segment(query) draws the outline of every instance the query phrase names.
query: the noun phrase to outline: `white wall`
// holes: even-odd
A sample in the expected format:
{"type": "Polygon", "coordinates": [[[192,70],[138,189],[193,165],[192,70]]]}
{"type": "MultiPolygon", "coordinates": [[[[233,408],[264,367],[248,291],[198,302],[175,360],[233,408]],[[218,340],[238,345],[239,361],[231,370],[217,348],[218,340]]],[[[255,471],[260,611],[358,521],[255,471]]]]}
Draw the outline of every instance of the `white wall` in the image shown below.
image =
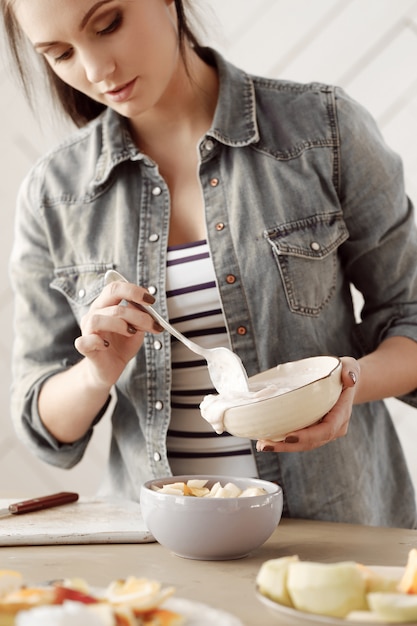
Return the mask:
{"type": "MultiPolygon", "coordinates": [[[[339,84],[360,101],[374,114],[387,140],[403,157],[409,196],[417,201],[417,0],[200,0],[202,14],[210,19],[209,33],[213,41],[232,61],[250,71],[270,76],[305,81],[316,80],[339,84]]],[[[15,198],[19,182],[33,161],[62,134],[62,130],[48,127],[49,112],[42,110],[42,128],[37,124],[11,78],[4,53],[0,59],[0,121],[1,141],[0,196],[2,200],[2,227],[0,235],[0,395],[1,414],[0,465],[0,496],[33,495],[60,489],[72,489],[84,494],[95,493],[107,454],[108,424],[100,425],[85,459],[73,470],[65,471],[47,466],[30,455],[16,439],[10,423],[9,404],[12,299],[7,272],[12,236],[15,198]]],[[[415,452],[417,437],[417,413],[398,401],[390,400],[398,430],[404,445],[411,470],[417,487],[417,456],[415,452]]]]}

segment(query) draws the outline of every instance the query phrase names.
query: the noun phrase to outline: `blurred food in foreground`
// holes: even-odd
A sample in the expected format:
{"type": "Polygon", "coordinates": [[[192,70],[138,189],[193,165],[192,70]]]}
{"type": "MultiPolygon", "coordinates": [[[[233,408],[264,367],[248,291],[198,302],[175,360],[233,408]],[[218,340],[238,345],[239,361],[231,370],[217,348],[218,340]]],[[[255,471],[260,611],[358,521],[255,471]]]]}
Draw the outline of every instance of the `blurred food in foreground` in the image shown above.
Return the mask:
{"type": "Polygon", "coordinates": [[[256,579],[257,590],[263,596],[282,606],[313,614],[345,619],[349,621],[357,621],[373,623],[408,623],[417,621],[417,549],[412,548],[409,553],[407,563],[399,577],[378,573],[378,568],[373,568],[351,561],[332,563],[323,563],[302,561],[295,555],[269,560],[262,564],[256,579]]]}

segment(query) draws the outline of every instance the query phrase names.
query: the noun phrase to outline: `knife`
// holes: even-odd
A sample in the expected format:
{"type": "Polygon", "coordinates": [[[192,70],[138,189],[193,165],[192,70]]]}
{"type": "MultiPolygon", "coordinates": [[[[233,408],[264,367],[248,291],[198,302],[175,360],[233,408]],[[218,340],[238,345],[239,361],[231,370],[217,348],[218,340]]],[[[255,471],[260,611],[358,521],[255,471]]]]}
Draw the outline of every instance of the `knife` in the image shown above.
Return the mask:
{"type": "Polygon", "coordinates": [[[33,512],[66,504],[77,501],[79,497],[78,493],[70,492],[60,492],[54,494],[22,501],[10,504],[6,509],[0,509],[0,517],[7,517],[11,515],[18,515],[33,512]]]}

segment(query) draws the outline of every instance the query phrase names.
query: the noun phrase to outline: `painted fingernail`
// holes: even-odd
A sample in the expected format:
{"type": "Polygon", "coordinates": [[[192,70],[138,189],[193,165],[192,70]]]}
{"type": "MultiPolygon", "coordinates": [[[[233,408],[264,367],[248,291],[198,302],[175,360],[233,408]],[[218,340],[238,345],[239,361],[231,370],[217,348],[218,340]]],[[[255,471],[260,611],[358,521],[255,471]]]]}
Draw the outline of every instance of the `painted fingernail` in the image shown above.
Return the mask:
{"type": "Polygon", "coordinates": [[[162,332],[164,330],[162,326],[156,321],[153,322],[153,327],[155,331],[160,332],[162,332]]]}
{"type": "Polygon", "coordinates": [[[273,446],[267,445],[266,445],[261,448],[262,453],[263,452],[270,452],[274,451],[274,450],[273,446]]]}
{"type": "Polygon", "coordinates": [[[129,324],[128,323],[127,329],[129,333],[133,335],[136,334],[137,330],[135,327],[129,324]]]}
{"type": "Polygon", "coordinates": [[[356,374],[352,371],[350,371],[349,374],[350,377],[353,382],[354,386],[356,384],[357,380],[356,374]]]}
{"type": "Polygon", "coordinates": [[[103,343],[105,347],[109,347],[110,344],[108,340],[103,340],[103,343]]]}
{"type": "Polygon", "coordinates": [[[297,443],[299,442],[299,438],[296,436],[291,435],[287,437],[286,437],[284,441],[284,443],[291,443],[289,444],[297,443]]]}
{"type": "Polygon", "coordinates": [[[150,293],[146,292],[145,292],[143,296],[143,301],[148,304],[153,304],[155,303],[155,299],[150,293]]]}

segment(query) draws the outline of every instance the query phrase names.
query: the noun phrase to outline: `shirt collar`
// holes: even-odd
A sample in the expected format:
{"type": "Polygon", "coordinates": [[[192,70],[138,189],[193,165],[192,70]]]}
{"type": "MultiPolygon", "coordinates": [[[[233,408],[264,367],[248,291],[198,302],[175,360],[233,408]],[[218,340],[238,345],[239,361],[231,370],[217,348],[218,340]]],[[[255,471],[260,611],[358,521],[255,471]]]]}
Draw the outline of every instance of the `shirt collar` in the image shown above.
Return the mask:
{"type": "Polygon", "coordinates": [[[199,53],[206,61],[216,66],[219,74],[219,95],[212,126],[207,134],[221,142],[232,147],[239,147],[251,144],[259,140],[259,135],[256,118],[256,106],[254,85],[250,76],[243,71],[224,59],[219,53],[212,49],[205,48],[199,53]]]}

